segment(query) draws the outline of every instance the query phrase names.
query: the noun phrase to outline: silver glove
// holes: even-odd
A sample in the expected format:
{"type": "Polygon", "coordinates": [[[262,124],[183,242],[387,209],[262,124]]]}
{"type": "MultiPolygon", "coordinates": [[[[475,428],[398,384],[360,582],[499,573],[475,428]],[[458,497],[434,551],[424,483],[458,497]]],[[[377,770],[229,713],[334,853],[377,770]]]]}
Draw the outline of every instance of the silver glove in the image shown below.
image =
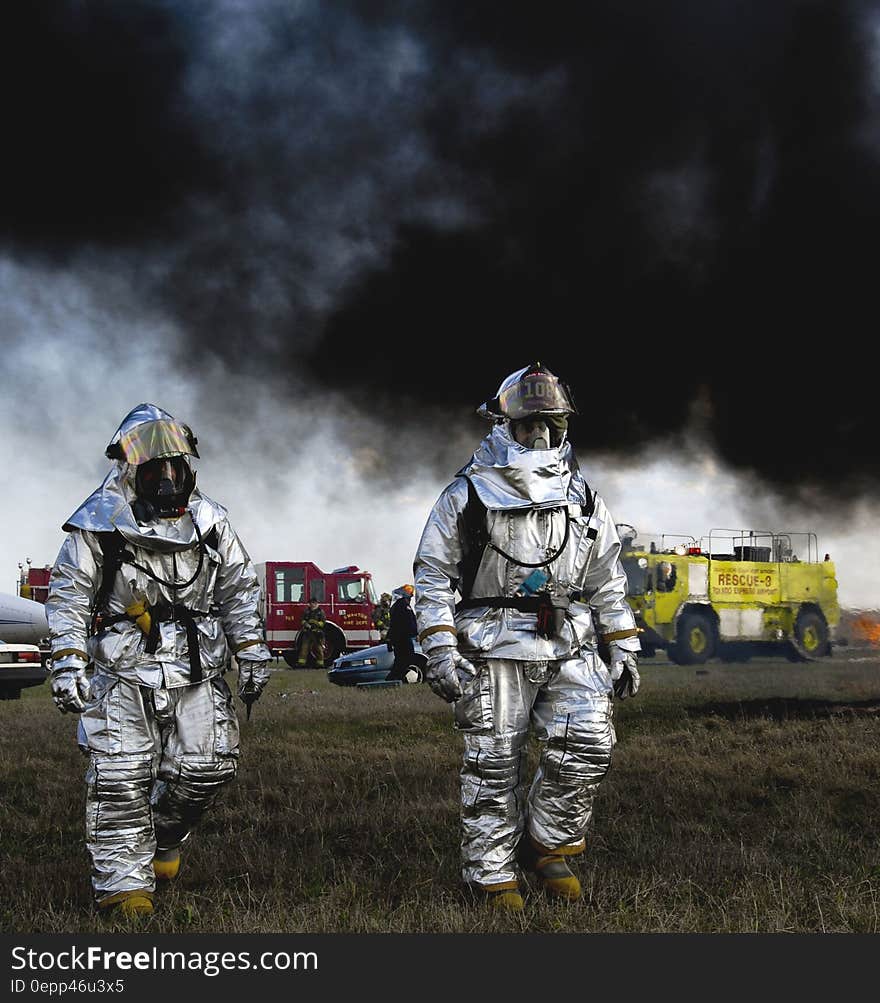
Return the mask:
{"type": "Polygon", "coordinates": [[[454,702],[462,696],[460,675],[474,676],[478,673],[473,665],[459,653],[456,645],[443,645],[433,649],[428,655],[425,671],[425,678],[433,692],[449,703],[454,702]]]}
{"type": "Polygon", "coordinates": [[[610,672],[614,694],[621,700],[637,695],[640,684],[640,677],[637,666],[637,657],[636,653],[620,649],[617,645],[611,644],[610,649],[610,672]]]}
{"type": "Polygon", "coordinates": [[[85,672],[85,665],[76,657],[68,656],[53,665],[50,681],[50,685],[53,701],[62,713],[81,713],[85,708],[85,704],[89,697],[90,684],[85,672]]]}
{"type": "Polygon", "coordinates": [[[258,699],[269,679],[270,673],[268,666],[268,661],[246,661],[240,660],[238,664],[238,696],[249,705],[258,699]]]}

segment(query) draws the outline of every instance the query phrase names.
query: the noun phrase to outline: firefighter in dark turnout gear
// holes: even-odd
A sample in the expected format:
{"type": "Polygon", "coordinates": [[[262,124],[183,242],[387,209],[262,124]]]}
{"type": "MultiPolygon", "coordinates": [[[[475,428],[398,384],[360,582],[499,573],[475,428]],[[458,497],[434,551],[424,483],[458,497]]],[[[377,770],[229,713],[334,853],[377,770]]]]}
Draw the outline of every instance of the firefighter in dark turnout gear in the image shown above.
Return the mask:
{"type": "Polygon", "coordinates": [[[380,641],[386,641],[389,628],[390,628],[390,614],[392,602],[392,596],[388,593],[382,593],[379,604],[374,607],[371,613],[371,620],[374,626],[379,633],[380,641]]]}
{"type": "Polygon", "coordinates": [[[325,655],[325,632],[326,617],[316,598],[309,599],[309,605],[303,615],[299,640],[297,664],[301,667],[305,667],[311,657],[316,668],[323,668],[325,655]]]}
{"type": "Polygon", "coordinates": [[[387,636],[388,649],[394,652],[395,660],[387,679],[404,681],[410,671],[422,675],[414,657],[413,640],[417,633],[416,619],[411,604],[415,588],[407,583],[394,591],[395,601],[390,608],[390,624],[387,636]]]}

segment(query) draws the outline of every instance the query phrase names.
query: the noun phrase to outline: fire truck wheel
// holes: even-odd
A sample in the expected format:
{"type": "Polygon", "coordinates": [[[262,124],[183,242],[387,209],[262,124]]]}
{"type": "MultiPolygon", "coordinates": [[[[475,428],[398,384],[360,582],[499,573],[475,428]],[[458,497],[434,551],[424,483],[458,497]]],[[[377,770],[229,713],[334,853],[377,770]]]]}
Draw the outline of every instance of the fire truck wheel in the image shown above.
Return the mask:
{"type": "Polygon", "coordinates": [[[827,654],[829,649],[829,638],[827,624],[822,614],[812,609],[802,610],[797,614],[792,641],[792,647],[801,661],[812,661],[827,654]]]}
{"type": "Polygon", "coordinates": [[[328,669],[336,659],[347,651],[346,636],[339,627],[332,623],[325,624],[324,634],[325,640],[324,646],[325,654],[324,665],[328,669]]]}
{"type": "Polygon", "coordinates": [[[679,664],[702,664],[715,654],[716,644],[716,633],[715,626],[710,617],[699,611],[683,613],[678,623],[674,656],[674,660],[679,664]]]}

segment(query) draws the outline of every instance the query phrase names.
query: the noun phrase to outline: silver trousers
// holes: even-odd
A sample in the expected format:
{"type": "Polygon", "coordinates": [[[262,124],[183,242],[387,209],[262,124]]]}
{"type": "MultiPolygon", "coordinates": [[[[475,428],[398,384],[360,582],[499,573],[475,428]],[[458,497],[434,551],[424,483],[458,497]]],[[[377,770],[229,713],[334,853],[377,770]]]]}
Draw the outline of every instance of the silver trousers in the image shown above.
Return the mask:
{"type": "Polygon", "coordinates": [[[583,850],[585,833],[592,816],[594,794],[610,767],[614,737],[610,673],[597,655],[586,654],[556,662],[532,662],[492,659],[477,663],[477,677],[462,680],[463,696],[455,704],[455,728],[464,733],[464,753],[461,771],[462,872],[465,882],[482,887],[518,880],[517,847],[524,833],[545,850],[564,849],[570,854],[583,850]],[[541,744],[540,762],[530,784],[526,775],[526,751],[530,732],[541,744]]]}
{"type": "Polygon", "coordinates": [[[90,700],[80,718],[77,740],[90,759],[86,774],[86,842],[92,861],[92,882],[97,901],[119,892],[156,887],[151,861],[158,850],[178,847],[224,787],[236,775],[239,746],[239,727],[229,687],[221,675],[190,686],[154,689],[126,682],[108,674],[93,677],[90,700]]]}

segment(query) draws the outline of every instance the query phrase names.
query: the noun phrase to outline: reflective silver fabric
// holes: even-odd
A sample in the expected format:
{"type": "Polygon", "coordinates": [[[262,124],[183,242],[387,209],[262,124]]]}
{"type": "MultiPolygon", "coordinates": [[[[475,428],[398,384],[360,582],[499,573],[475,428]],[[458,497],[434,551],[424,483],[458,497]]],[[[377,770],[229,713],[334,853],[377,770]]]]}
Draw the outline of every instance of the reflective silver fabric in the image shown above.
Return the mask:
{"type": "Polygon", "coordinates": [[[461,773],[463,878],[483,886],[516,880],[515,847],[525,831],[544,848],[580,850],[591,815],[594,792],[609,767],[613,742],[611,676],[597,652],[597,631],[626,651],[640,650],[633,614],[626,601],[626,579],[620,561],[620,540],[604,501],[588,489],[567,441],[553,449],[529,450],[511,438],[508,422],[495,425],[464,468],[485,507],[490,543],[480,561],[470,597],[513,597],[533,569],[528,567],[558,555],[544,570],[555,593],[576,593],[558,633],[546,638],[537,634],[537,613],[482,607],[455,612],[456,591],[467,554],[467,481],[458,476],[443,492],[429,515],[415,557],[416,614],[422,648],[426,653],[451,643],[480,670],[476,677],[460,677],[463,693],[454,706],[455,727],[464,733],[465,749],[461,773]],[[525,746],[531,729],[542,744],[541,764],[530,785],[524,771],[525,746]]]}
{"type": "Polygon", "coordinates": [[[481,442],[469,462],[459,473],[467,473],[473,481],[478,494],[488,509],[521,509],[531,507],[553,507],[569,501],[585,503],[583,478],[575,477],[577,466],[570,443],[566,442],[552,450],[531,450],[516,441],[511,434],[509,423],[504,422],[495,426],[481,442]]]}
{"type": "Polygon", "coordinates": [[[103,499],[115,498],[113,520],[93,519],[97,511],[86,503],[67,521],[70,529],[53,567],[46,609],[53,652],[72,649],[86,651],[97,668],[117,673],[121,678],[153,687],[188,685],[190,668],[186,631],[183,623],[167,622],[160,625],[160,643],[154,655],[145,652],[146,636],[134,622],[122,621],[87,639],[92,607],[101,581],[104,555],[94,531],[118,528],[128,543],[136,563],[165,581],[191,584],[175,591],[152,580],[145,572],[125,563],[117,573],[106,607],[110,614],[121,613],[144,594],[151,605],[161,598],[207,614],[196,619],[204,678],[221,673],[229,667],[231,654],[241,645],[257,641],[240,651],[241,661],[270,659],[259,609],[260,588],[254,566],[220,506],[194,490],[187,513],[175,519],[159,519],[139,527],[116,479],[108,479],[103,486],[103,499]],[[206,545],[199,574],[199,546],[194,524],[205,538],[213,527],[216,531],[216,548],[206,545]]]}
{"type": "MultiPolygon", "coordinates": [[[[585,591],[590,601],[571,602],[563,635],[546,640],[536,634],[536,614],[507,609],[477,608],[454,614],[455,596],[452,583],[461,577],[460,566],[465,554],[461,520],[468,498],[467,483],[459,476],[442,493],[427,520],[414,560],[416,592],[415,609],[422,648],[428,653],[434,645],[450,643],[451,633],[431,629],[446,626],[457,632],[459,649],[467,657],[480,656],[542,660],[565,658],[581,649],[596,650],[596,627],[603,634],[636,629],[633,614],[625,599],[626,579],[620,560],[620,543],[614,524],[602,498],[595,494],[593,515],[588,515],[587,487],[578,469],[569,444],[551,450],[529,450],[512,440],[506,425],[497,425],[481,444],[470,463],[461,470],[471,476],[480,499],[485,503],[491,542],[523,564],[540,562],[560,549],[565,533],[566,512],[555,506],[568,505],[569,539],[559,558],[544,569],[566,591],[585,591]]],[[[486,548],[472,590],[472,596],[512,596],[531,571],[486,548]]],[[[616,641],[624,650],[640,650],[636,635],[616,641]]]]}
{"type": "MultiPolygon", "coordinates": [[[[271,658],[259,609],[260,589],[254,566],[221,506],[194,489],[184,515],[139,524],[133,515],[135,465],[119,459],[101,485],[63,524],[67,534],[52,571],[46,607],[55,671],[89,663],[90,689],[78,730],[80,744],[88,754],[86,821],[87,843],[93,862],[93,884],[99,900],[117,892],[153,887],[152,855],[181,843],[223,786],[235,776],[239,741],[237,717],[223,676],[234,654],[240,662],[265,662],[271,658]],[[124,562],[114,576],[104,611],[109,616],[123,613],[137,602],[177,604],[194,613],[203,681],[192,679],[186,624],[179,618],[159,623],[156,652],[146,652],[147,634],[132,619],[123,619],[90,636],[92,611],[103,577],[105,559],[98,534],[119,531],[134,562],[124,562]]],[[[149,404],[134,410],[121,425],[113,441],[138,442],[137,424],[161,419],[165,413],[149,404]]]]}
{"type": "Polygon", "coordinates": [[[596,655],[548,663],[490,659],[480,663],[477,678],[463,681],[463,697],[455,704],[455,727],[464,733],[464,756],[461,770],[462,874],[465,881],[485,887],[517,879],[516,848],[525,831],[543,847],[581,849],[591,816],[595,792],[609,768],[614,739],[609,670],[596,655]],[[542,745],[540,764],[529,786],[525,767],[526,747],[530,728],[542,745]]]}
{"type": "Polygon", "coordinates": [[[172,689],[151,689],[123,681],[112,674],[98,673],[93,677],[92,694],[79,721],[78,741],[90,758],[86,776],[86,838],[93,865],[93,884],[98,900],[121,891],[154,888],[152,860],[157,850],[178,846],[236,772],[239,749],[239,729],[230,691],[224,679],[218,677],[196,685],[172,689]]]}

